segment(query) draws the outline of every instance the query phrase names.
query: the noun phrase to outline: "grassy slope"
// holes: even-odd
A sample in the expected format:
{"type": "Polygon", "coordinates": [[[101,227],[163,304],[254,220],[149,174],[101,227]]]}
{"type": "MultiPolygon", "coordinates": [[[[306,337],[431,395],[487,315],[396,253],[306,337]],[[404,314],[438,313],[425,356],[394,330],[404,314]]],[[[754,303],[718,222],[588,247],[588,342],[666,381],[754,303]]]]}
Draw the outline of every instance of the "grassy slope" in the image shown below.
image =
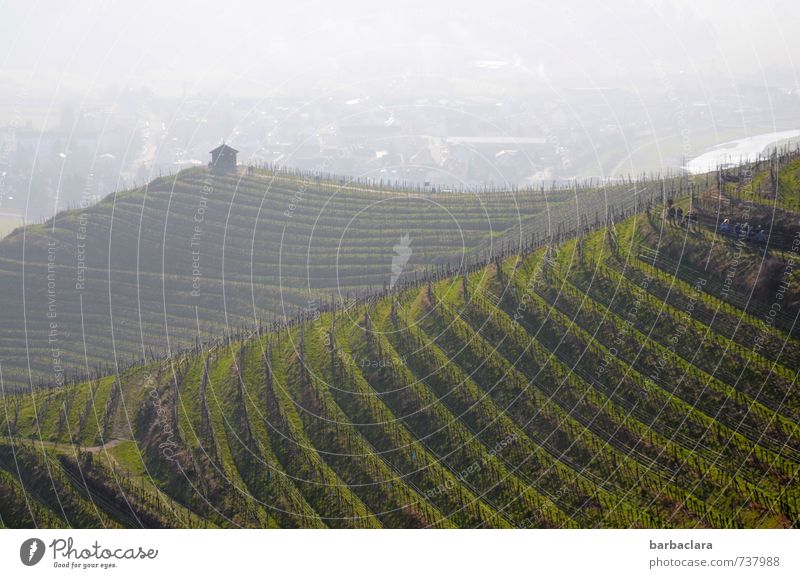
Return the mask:
{"type": "MultiPolygon", "coordinates": [[[[411,279],[415,270],[446,262],[455,262],[498,245],[517,246],[534,234],[545,236],[558,223],[565,228],[577,218],[573,190],[454,193],[385,190],[361,185],[264,172],[240,176],[213,177],[200,168],[152,181],[146,188],[112,194],[91,208],[62,212],[46,223],[19,229],[0,241],[0,347],[6,389],[56,382],[62,373],[115,370],[152,352],[190,345],[199,334],[202,340],[274,315],[290,315],[320,299],[389,284],[393,249],[403,235],[410,235],[412,253],[402,278],[411,279]]],[[[580,219],[593,222],[604,207],[632,201],[627,184],[581,190],[580,219]]],[[[661,184],[651,183],[642,186],[654,192],[661,184]]]]}

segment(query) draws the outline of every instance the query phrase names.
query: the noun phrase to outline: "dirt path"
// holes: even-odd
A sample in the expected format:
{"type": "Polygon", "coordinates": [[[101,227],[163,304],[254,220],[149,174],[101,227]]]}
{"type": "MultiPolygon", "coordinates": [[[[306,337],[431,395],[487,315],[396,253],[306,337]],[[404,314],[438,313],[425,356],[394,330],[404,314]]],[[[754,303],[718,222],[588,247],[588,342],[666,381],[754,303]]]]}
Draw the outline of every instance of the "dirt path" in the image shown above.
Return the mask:
{"type": "MultiPolygon", "coordinates": [[[[117,439],[113,439],[108,441],[101,445],[93,446],[83,446],[75,444],[68,444],[68,443],[39,440],[26,439],[25,441],[43,445],[49,447],[65,449],[76,448],[91,453],[95,453],[115,447],[124,442],[133,440],[117,439]]],[[[6,442],[15,441],[3,435],[0,439],[6,442]]]]}

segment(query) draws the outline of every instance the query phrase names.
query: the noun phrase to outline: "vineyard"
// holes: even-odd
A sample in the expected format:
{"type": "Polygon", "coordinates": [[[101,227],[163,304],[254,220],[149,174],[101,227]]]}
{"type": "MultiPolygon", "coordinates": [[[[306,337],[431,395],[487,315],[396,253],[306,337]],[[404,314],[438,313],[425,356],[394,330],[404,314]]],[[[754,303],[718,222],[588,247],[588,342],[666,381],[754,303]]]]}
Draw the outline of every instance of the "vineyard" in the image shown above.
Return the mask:
{"type": "MultiPolygon", "coordinates": [[[[800,400],[797,395],[800,240],[775,247],[719,237],[715,227],[689,222],[668,225],[657,199],[663,184],[652,182],[642,203],[595,227],[594,204],[577,212],[568,192],[547,207],[574,213],[569,235],[547,235],[535,228],[545,207],[533,193],[483,197],[481,209],[457,198],[435,197],[447,211],[432,217],[417,198],[375,188],[368,193],[399,203],[362,224],[395,240],[416,212],[421,268],[395,289],[380,286],[392,254],[377,255],[381,241],[354,234],[340,256],[340,287],[373,289],[359,299],[336,295],[294,316],[279,317],[188,346],[161,359],[137,360],[116,374],[98,373],[85,381],[3,395],[0,416],[0,525],[52,527],[622,528],[800,528],[800,400]],[[452,260],[461,247],[446,224],[448,212],[470,236],[470,258],[452,260]],[[521,219],[507,208],[512,195],[519,203],[521,219]],[[496,230],[503,233],[494,251],[487,250],[496,230]],[[484,209],[499,226],[485,230],[484,209]]],[[[321,180],[303,196],[285,229],[269,230],[231,214],[219,221],[235,223],[207,236],[225,249],[216,265],[226,281],[250,286],[251,276],[265,279],[252,298],[265,309],[303,300],[311,278],[322,296],[335,285],[331,254],[306,250],[313,230],[331,231],[313,245],[335,250],[364,201],[356,187],[324,211],[314,206],[332,197],[321,180]],[[277,238],[289,239],[289,250],[260,252],[258,268],[248,247],[268,247],[277,238]],[[271,293],[267,266],[281,268],[285,283],[279,295],[271,293]],[[230,234],[248,251],[228,254],[230,234]],[[310,213],[330,219],[321,226],[310,213]]],[[[141,190],[117,200],[113,214],[130,210],[137,224],[112,233],[131,242],[104,256],[117,271],[144,267],[137,275],[162,275],[163,262],[137,262],[137,243],[152,243],[177,258],[182,234],[167,210],[153,208],[141,190]],[[163,220],[156,239],[137,233],[144,210],[163,220]]],[[[261,203],[255,180],[275,177],[263,174],[233,188],[237,203],[261,203]]],[[[696,191],[672,181],[673,202],[688,212],[696,191]]],[[[176,199],[205,178],[196,171],[171,182],[176,199]]],[[[195,324],[195,312],[179,314],[179,300],[162,310],[177,326],[195,324]]],[[[57,230],[67,237],[80,216],[60,217],[57,230]]],[[[269,197],[271,215],[286,211],[278,198],[269,197]]],[[[230,213],[230,204],[213,210],[230,213]]]]}
{"type": "Polygon", "coordinates": [[[640,180],[634,183],[588,183],[572,188],[464,191],[427,190],[340,179],[334,176],[252,168],[239,175],[213,175],[201,168],[154,180],[145,187],[113,194],[94,205],[64,212],[44,223],[22,227],[0,241],[0,353],[6,390],[66,382],[88,374],[117,372],[144,357],[155,358],[229,331],[274,318],[290,318],[324,300],[347,299],[391,285],[394,247],[405,236],[410,254],[398,281],[405,282],[445,264],[457,266],[499,251],[517,250],[537,239],[565,234],[579,225],[604,222],[610,208],[629,211],[667,190],[689,188],[686,178],[640,180]]]}

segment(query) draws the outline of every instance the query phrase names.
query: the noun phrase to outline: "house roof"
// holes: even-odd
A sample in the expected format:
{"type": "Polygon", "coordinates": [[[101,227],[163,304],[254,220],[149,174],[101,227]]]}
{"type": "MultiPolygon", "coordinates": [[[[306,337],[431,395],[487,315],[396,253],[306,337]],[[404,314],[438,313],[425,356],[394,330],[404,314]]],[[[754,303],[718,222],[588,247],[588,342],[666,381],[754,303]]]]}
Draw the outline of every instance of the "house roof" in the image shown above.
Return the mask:
{"type": "Polygon", "coordinates": [[[239,151],[223,143],[223,144],[210,151],[210,154],[214,154],[225,150],[229,150],[233,152],[234,153],[238,153],[239,151]]]}

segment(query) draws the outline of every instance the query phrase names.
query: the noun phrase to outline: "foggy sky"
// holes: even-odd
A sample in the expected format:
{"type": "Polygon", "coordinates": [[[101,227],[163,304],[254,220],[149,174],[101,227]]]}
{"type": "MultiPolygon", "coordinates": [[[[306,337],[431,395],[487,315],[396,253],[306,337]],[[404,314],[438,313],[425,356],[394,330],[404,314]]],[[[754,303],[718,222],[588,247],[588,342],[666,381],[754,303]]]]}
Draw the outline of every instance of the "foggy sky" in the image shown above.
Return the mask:
{"type": "Polygon", "coordinates": [[[324,86],[338,86],[354,92],[379,90],[400,79],[452,82],[494,78],[510,90],[537,89],[537,83],[573,86],[630,85],[648,79],[655,63],[680,82],[738,82],[753,78],[766,84],[781,82],[797,85],[793,56],[800,53],[800,7],[792,0],[714,0],[518,2],[413,1],[377,2],[274,1],[264,2],[129,2],[90,1],[74,2],[16,0],[0,3],[0,82],[5,87],[83,94],[113,86],[133,87],[148,86],[171,95],[206,88],[236,94],[300,94],[324,86]]]}

